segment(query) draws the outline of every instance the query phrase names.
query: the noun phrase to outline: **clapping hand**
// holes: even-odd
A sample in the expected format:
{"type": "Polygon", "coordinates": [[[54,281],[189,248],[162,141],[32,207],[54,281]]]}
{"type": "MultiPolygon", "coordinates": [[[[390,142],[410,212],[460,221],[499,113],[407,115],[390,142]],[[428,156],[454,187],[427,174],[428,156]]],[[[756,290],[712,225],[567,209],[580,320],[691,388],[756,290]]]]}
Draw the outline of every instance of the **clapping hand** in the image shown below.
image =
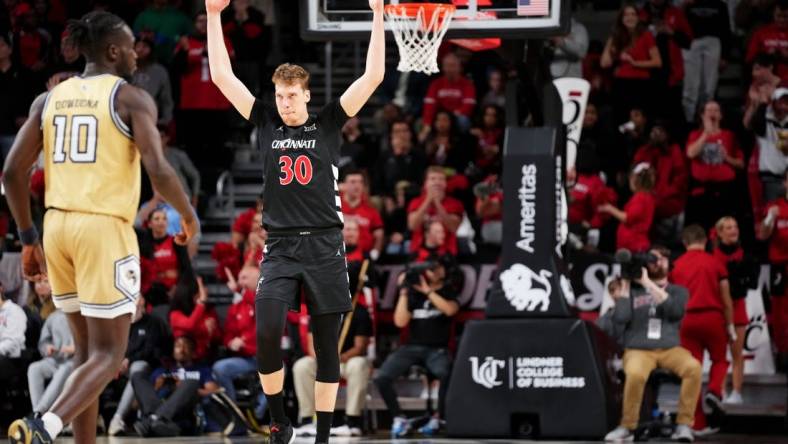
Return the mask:
{"type": "Polygon", "coordinates": [[[241,349],[244,345],[244,339],[240,337],[236,337],[231,340],[228,345],[228,348],[233,351],[236,352],[241,349]]]}

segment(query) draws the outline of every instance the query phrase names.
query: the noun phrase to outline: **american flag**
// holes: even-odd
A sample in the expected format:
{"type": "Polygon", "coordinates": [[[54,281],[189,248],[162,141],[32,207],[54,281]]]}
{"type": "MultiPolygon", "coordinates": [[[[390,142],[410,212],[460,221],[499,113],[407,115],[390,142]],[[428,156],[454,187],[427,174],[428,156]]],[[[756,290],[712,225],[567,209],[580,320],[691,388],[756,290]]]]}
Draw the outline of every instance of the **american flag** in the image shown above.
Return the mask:
{"type": "Polygon", "coordinates": [[[544,16],[549,15],[549,0],[517,0],[517,14],[520,16],[544,16]]]}

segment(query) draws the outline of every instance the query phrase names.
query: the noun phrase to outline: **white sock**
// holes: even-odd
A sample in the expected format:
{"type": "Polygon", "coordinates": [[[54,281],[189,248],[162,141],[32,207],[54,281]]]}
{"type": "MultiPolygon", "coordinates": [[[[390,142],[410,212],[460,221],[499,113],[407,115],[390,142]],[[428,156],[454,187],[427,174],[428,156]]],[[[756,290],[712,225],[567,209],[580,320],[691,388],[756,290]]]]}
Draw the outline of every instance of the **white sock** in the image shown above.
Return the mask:
{"type": "Polygon", "coordinates": [[[43,421],[45,429],[49,435],[53,440],[59,435],[63,428],[63,424],[61,419],[53,413],[47,412],[42,415],[41,420],[43,421]]]}

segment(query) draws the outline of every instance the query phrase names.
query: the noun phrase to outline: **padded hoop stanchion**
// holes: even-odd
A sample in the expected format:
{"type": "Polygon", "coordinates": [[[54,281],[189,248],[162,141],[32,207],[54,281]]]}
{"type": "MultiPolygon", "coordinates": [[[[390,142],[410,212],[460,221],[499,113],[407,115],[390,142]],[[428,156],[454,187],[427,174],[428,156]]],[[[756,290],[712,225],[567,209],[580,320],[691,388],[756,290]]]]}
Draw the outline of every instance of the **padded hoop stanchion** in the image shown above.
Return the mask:
{"type": "Polygon", "coordinates": [[[438,49],[453,17],[456,8],[449,4],[415,3],[385,5],[385,18],[390,24],[399,50],[400,60],[397,69],[401,71],[416,71],[431,74],[439,72],[437,61],[438,49]]]}

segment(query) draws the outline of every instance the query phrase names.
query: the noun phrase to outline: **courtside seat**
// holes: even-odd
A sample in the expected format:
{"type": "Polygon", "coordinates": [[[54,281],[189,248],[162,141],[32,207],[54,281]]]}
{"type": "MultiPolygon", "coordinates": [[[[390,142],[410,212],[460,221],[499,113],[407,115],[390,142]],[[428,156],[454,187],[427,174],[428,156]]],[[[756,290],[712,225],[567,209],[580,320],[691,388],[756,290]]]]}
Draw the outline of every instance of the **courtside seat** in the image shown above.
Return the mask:
{"type": "Polygon", "coordinates": [[[661,408],[658,402],[660,388],[664,385],[669,384],[681,385],[681,379],[674,373],[665,369],[657,368],[650,373],[645,389],[641,406],[640,423],[636,431],[635,435],[638,440],[646,440],[649,438],[661,438],[670,437],[675,429],[675,425],[673,421],[668,422],[665,417],[668,413],[664,407],[661,408]]]}

